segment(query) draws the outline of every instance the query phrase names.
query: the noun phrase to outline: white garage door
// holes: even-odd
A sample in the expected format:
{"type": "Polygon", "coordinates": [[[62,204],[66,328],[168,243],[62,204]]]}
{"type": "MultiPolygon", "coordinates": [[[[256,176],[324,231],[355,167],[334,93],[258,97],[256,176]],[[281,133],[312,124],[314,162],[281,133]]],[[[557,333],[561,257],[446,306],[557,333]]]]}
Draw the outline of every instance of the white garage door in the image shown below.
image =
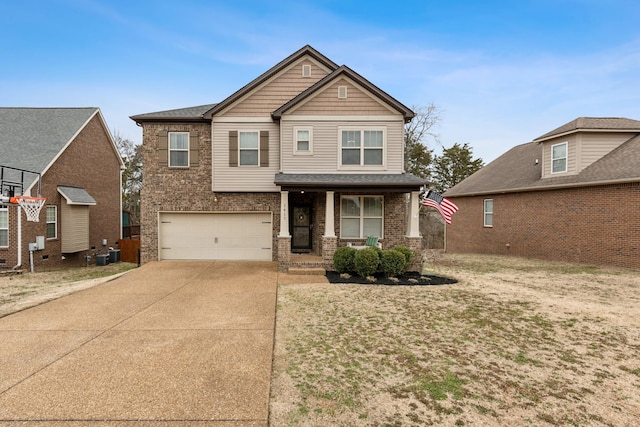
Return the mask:
{"type": "Polygon", "coordinates": [[[272,224],[271,213],[161,213],[159,231],[160,259],[172,260],[272,260],[272,224]]]}

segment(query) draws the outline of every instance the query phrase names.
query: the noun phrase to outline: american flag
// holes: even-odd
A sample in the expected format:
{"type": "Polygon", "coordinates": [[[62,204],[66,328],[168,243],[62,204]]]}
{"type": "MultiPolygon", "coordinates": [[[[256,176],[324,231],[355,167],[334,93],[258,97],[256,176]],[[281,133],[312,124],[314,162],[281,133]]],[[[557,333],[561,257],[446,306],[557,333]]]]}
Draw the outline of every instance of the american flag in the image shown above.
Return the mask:
{"type": "Polygon", "coordinates": [[[457,211],[458,211],[458,207],[452,202],[438,193],[430,189],[424,196],[421,203],[422,205],[435,208],[441,215],[444,219],[447,224],[451,224],[451,215],[457,211]]]}

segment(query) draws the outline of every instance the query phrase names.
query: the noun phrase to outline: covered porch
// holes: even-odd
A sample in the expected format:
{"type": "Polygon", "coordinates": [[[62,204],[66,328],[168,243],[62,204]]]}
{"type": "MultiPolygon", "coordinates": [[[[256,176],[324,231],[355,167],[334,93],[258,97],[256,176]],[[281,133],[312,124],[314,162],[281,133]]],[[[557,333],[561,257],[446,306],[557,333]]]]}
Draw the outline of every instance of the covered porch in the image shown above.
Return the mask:
{"type": "Polygon", "coordinates": [[[333,269],[333,253],[337,248],[348,244],[363,245],[368,235],[377,235],[384,249],[401,245],[409,247],[417,253],[421,250],[421,237],[419,231],[419,193],[426,181],[409,174],[277,174],[275,182],[280,188],[280,222],[277,237],[277,258],[280,271],[288,271],[290,267],[296,268],[300,263],[315,268],[333,269]]]}

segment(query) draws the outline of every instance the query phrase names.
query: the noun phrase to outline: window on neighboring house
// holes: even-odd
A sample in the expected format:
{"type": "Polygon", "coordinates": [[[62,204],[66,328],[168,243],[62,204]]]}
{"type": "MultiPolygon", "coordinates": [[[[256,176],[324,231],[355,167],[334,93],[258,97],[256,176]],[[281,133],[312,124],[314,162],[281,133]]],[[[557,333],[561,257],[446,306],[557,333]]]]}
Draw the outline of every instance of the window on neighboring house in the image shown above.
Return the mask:
{"type": "Polygon", "coordinates": [[[0,247],[8,247],[8,239],[9,229],[8,231],[9,225],[8,217],[9,215],[7,206],[4,208],[0,208],[0,247]]]}
{"type": "Polygon", "coordinates": [[[341,199],[341,224],[340,233],[342,238],[364,238],[371,236],[383,237],[383,196],[343,196],[341,199]]]}
{"type": "Polygon", "coordinates": [[[259,166],[259,132],[239,132],[239,164],[242,166],[259,166]]]}
{"type": "Polygon", "coordinates": [[[54,206],[46,206],[46,239],[57,239],[57,206],[53,205],[54,206]]]}
{"type": "Polygon", "coordinates": [[[552,146],[552,173],[558,173],[567,172],[567,158],[568,142],[563,142],[565,143],[557,144],[552,146]]]}
{"type": "Polygon", "coordinates": [[[341,130],[341,164],[346,166],[351,165],[364,166],[379,165],[383,165],[384,153],[384,132],[381,130],[341,130]]]}
{"type": "Polygon", "coordinates": [[[312,154],[312,131],[309,129],[300,129],[296,128],[294,131],[295,139],[294,154],[312,154]]]}
{"type": "Polygon", "coordinates": [[[484,202],[484,226],[487,227],[492,227],[493,225],[493,199],[485,199],[484,202]]]}
{"type": "Polygon", "coordinates": [[[169,132],[169,167],[189,167],[189,132],[169,132]]]}

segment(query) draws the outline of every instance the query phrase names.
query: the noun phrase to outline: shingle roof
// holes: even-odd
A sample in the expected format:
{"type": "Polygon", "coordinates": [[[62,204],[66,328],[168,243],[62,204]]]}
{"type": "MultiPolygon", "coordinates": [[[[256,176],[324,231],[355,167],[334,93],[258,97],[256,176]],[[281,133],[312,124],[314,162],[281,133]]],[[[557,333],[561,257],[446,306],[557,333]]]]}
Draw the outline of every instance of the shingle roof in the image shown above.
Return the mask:
{"type": "Polygon", "coordinates": [[[636,135],[628,140],[612,151],[587,167],[578,174],[574,175],[541,179],[541,167],[542,145],[536,142],[516,146],[446,192],[447,197],[464,196],[538,190],[565,187],[585,186],[618,182],[631,182],[640,181],[640,135],[636,135]]]}
{"type": "Polygon", "coordinates": [[[555,129],[533,140],[536,142],[541,142],[548,139],[559,136],[586,130],[597,131],[632,132],[640,132],[640,121],[624,118],[604,118],[580,117],[555,129]]]}
{"type": "Polygon", "coordinates": [[[204,105],[196,106],[170,110],[161,111],[130,116],[131,119],[137,122],[152,121],[169,121],[173,120],[188,121],[194,121],[204,120],[202,116],[218,104],[206,104],[204,105]]]}
{"type": "Polygon", "coordinates": [[[288,174],[279,173],[275,175],[274,184],[285,188],[289,187],[304,188],[364,188],[368,187],[377,188],[401,189],[414,188],[417,190],[423,185],[428,184],[427,180],[420,178],[408,173],[398,174],[288,174]]]}
{"type": "Polygon", "coordinates": [[[92,117],[99,111],[95,106],[86,108],[0,108],[0,164],[42,173],[92,117]]]}
{"type": "Polygon", "coordinates": [[[63,186],[58,186],[57,188],[59,193],[65,198],[68,204],[77,205],[96,205],[96,201],[85,189],[77,187],[63,186]]]}

